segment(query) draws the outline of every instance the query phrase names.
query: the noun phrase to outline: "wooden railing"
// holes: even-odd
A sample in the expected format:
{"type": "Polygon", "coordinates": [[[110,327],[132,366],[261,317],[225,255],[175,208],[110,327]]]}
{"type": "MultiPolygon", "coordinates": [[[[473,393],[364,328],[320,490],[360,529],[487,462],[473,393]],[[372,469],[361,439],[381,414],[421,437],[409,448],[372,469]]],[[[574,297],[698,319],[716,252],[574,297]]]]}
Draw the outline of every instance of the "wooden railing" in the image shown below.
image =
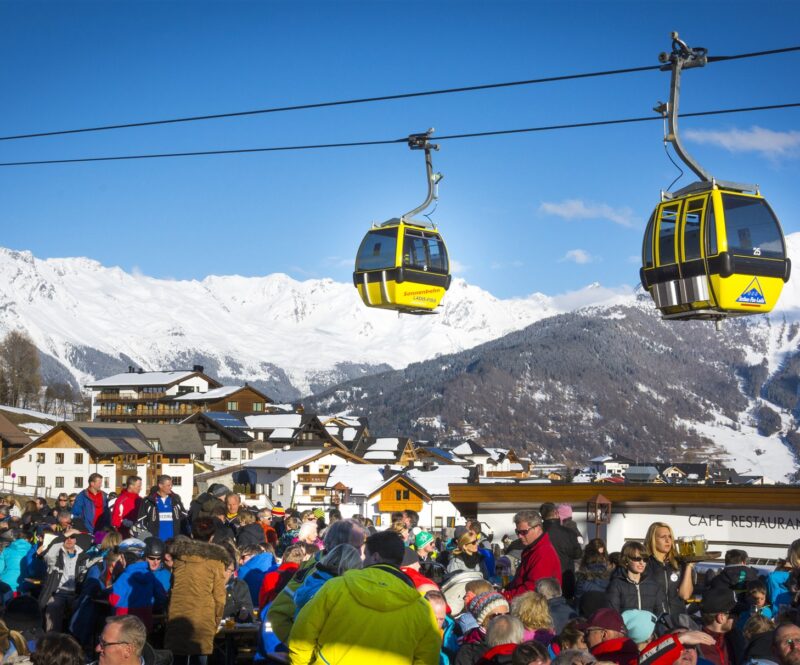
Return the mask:
{"type": "Polygon", "coordinates": [[[298,483],[325,483],[328,477],[327,474],[301,473],[298,476],[298,483]]]}

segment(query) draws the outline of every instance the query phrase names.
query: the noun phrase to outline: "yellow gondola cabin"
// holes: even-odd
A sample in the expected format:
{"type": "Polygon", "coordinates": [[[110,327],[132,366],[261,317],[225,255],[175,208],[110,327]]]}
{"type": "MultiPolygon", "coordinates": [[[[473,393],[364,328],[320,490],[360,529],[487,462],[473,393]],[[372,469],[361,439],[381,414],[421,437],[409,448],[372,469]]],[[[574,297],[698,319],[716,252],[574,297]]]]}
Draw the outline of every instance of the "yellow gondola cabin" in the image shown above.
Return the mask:
{"type": "Polygon", "coordinates": [[[648,223],[643,244],[643,262],[640,275],[643,286],[650,291],[657,307],[667,319],[714,319],[768,312],[775,306],[791,269],[781,228],[775,215],[765,199],[758,192],[752,193],[719,187],[713,181],[691,185],[659,203],[648,223]]]}

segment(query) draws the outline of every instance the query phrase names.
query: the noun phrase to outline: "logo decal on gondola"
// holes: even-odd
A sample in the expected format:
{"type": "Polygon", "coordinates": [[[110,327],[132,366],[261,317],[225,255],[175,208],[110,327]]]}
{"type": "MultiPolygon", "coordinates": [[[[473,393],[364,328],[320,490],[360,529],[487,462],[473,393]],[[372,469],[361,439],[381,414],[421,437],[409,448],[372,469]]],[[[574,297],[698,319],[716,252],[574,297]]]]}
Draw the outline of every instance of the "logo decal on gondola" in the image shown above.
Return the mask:
{"type": "Polygon", "coordinates": [[[754,278],[745,290],[735,302],[745,305],[755,306],[766,305],[766,301],[763,294],[762,290],[757,278],[754,278]]]}

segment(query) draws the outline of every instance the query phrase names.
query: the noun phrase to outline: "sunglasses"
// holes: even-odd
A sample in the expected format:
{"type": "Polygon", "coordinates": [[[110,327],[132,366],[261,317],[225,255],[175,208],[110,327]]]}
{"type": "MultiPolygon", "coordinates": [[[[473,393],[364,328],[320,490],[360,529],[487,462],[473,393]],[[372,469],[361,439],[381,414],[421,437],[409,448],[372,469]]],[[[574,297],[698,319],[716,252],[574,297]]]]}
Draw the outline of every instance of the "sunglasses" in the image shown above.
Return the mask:
{"type": "Polygon", "coordinates": [[[640,556],[638,557],[628,557],[628,560],[632,562],[641,562],[645,561],[645,558],[640,556]]]}
{"type": "Polygon", "coordinates": [[[536,527],[531,527],[527,529],[515,529],[515,533],[519,536],[524,536],[526,535],[536,527]]]}
{"type": "Polygon", "coordinates": [[[472,540],[465,544],[467,545],[477,545],[478,541],[479,540],[472,540]]]}
{"type": "Polygon", "coordinates": [[[150,561],[161,561],[161,557],[159,556],[147,556],[146,559],[150,561]]]}

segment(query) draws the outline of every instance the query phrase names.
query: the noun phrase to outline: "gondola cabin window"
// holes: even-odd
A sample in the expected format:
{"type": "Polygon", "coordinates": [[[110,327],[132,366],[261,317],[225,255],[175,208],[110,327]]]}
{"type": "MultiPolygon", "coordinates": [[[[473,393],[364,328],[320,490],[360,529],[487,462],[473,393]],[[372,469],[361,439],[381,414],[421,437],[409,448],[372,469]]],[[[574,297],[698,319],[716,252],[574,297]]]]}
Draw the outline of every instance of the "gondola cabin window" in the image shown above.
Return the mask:
{"type": "Polygon", "coordinates": [[[370,231],[364,239],[359,250],[356,261],[359,270],[377,270],[390,269],[395,266],[397,241],[397,228],[391,229],[370,231]]]}
{"type": "Polygon", "coordinates": [[[741,255],[783,259],[785,254],[781,232],[775,217],[765,200],[751,197],[722,194],[729,253],[741,255]]]}
{"type": "Polygon", "coordinates": [[[699,198],[688,201],[686,208],[684,226],[684,244],[685,260],[697,259],[701,258],[701,227],[702,215],[705,198],[699,198]]]}
{"type": "Polygon", "coordinates": [[[443,246],[441,240],[435,237],[428,237],[422,232],[415,232],[406,228],[404,240],[403,255],[403,265],[412,269],[426,271],[430,271],[443,274],[447,273],[447,263],[443,246]]]}
{"type": "Polygon", "coordinates": [[[643,266],[646,268],[651,268],[654,266],[653,259],[653,233],[655,210],[651,215],[647,225],[643,246],[643,266]]]}
{"type": "Polygon", "coordinates": [[[663,266],[668,264],[675,263],[675,233],[678,217],[679,203],[662,206],[661,217],[659,226],[658,249],[658,263],[663,266]]]}

